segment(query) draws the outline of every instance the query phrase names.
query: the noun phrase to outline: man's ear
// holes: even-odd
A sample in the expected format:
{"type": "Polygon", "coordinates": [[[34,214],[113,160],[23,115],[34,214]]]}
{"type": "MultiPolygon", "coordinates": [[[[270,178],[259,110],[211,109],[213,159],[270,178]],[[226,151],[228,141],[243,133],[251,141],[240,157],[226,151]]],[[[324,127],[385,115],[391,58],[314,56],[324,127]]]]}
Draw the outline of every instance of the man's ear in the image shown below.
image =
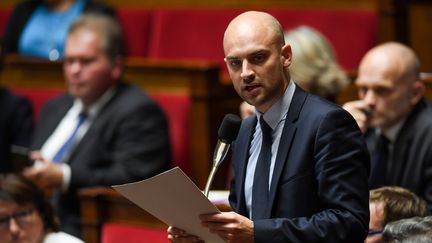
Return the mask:
{"type": "Polygon", "coordinates": [[[411,85],[413,85],[413,89],[412,90],[413,94],[411,100],[411,104],[413,105],[417,104],[418,101],[424,96],[425,90],[425,86],[423,82],[421,81],[416,81],[411,85]]]}
{"type": "Polygon", "coordinates": [[[292,52],[290,44],[286,43],[281,49],[281,61],[285,67],[289,67],[291,65],[292,59],[292,52]]]}

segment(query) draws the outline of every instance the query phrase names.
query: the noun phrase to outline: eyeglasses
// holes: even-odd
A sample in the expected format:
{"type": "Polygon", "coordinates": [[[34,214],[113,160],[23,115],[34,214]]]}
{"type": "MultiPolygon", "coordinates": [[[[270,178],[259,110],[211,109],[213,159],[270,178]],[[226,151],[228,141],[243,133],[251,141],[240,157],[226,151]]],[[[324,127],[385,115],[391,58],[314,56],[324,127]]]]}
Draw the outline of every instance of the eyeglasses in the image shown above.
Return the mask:
{"type": "Polygon", "coordinates": [[[0,231],[6,231],[9,229],[10,225],[11,219],[14,219],[16,223],[20,226],[24,226],[30,223],[33,219],[33,214],[34,210],[33,208],[31,209],[22,210],[10,215],[0,215],[0,231]]]}
{"type": "Polygon", "coordinates": [[[368,236],[380,234],[383,234],[383,230],[368,230],[368,236]]]}

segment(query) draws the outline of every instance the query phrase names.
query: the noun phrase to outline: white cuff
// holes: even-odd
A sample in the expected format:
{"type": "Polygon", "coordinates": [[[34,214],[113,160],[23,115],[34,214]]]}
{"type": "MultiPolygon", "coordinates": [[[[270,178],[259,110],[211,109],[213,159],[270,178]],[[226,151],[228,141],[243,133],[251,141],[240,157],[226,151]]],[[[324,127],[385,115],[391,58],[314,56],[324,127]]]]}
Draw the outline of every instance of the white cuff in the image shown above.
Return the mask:
{"type": "Polygon", "coordinates": [[[64,192],[68,190],[70,184],[71,174],[71,169],[69,165],[65,163],[61,163],[61,165],[60,165],[63,172],[63,182],[61,186],[61,191],[64,192]]]}

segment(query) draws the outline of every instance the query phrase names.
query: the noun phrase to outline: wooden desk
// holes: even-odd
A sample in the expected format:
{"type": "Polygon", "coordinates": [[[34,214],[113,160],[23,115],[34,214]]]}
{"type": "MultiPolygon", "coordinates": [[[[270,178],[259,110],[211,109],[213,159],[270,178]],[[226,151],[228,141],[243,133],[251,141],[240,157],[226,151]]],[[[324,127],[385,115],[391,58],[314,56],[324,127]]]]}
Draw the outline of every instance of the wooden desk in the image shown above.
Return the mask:
{"type": "Polygon", "coordinates": [[[81,218],[83,226],[83,237],[85,242],[90,243],[99,243],[101,239],[101,228],[104,224],[111,223],[157,229],[166,230],[168,226],[154,217],[125,198],[111,188],[99,187],[80,190],[79,194],[81,207],[81,218]]]}
{"type": "MultiPolygon", "coordinates": [[[[95,187],[80,190],[79,195],[81,207],[81,215],[83,226],[83,238],[86,243],[99,243],[101,239],[101,229],[104,224],[118,224],[128,226],[136,226],[148,229],[166,230],[168,226],[153,216],[131,202],[112,189],[105,187],[95,187]]],[[[231,211],[231,208],[227,205],[215,205],[222,211],[231,211]]]]}

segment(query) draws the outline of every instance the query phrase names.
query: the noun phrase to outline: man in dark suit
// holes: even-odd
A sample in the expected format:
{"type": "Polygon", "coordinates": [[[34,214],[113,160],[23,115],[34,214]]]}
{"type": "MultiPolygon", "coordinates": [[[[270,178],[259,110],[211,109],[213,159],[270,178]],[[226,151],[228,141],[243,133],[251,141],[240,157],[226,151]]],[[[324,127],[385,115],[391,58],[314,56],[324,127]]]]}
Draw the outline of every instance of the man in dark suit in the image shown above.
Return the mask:
{"type": "MultiPolygon", "coordinates": [[[[246,243],[253,242],[363,242],[367,234],[369,217],[367,180],[369,165],[369,156],[360,131],[354,120],[347,112],[333,104],[305,92],[291,81],[288,69],[292,59],[291,46],[284,42],[283,29],[275,18],[263,12],[247,12],[238,16],[229,24],[224,37],[225,60],[235,89],[244,100],[256,107],[257,114],[243,121],[237,138],[233,147],[233,173],[230,191],[230,203],[235,212],[199,216],[203,224],[226,241],[246,243]]],[[[174,242],[192,242],[200,240],[179,229],[168,228],[168,238],[174,242]]]]}
{"type": "Polygon", "coordinates": [[[359,92],[359,100],[346,103],[343,107],[350,112],[356,120],[360,128],[364,131],[368,147],[371,154],[371,174],[369,183],[371,189],[387,185],[405,187],[427,200],[429,211],[432,212],[432,108],[424,97],[425,87],[420,78],[420,62],[413,50],[403,44],[391,42],[380,45],[370,50],[361,61],[356,82],[359,92]]]}
{"type": "Polygon", "coordinates": [[[36,160],[35,165],[24,172],[25,175],[47,190],[54,190],[54,199],[61,221],[63,230],[77,236],[81,236],[79,212],[79,203],[76,196],[77,190],[84,187],[103,186],[136,181],[152,176],[167,169],[170,161],[170,149],[166,118],[160,108],[146,95],[136,87],[121,81],[123,59],[122,54],[122,34],[119,24],[109,17],[100,15],[83,15],[70,28],[65,49],[64,72],[68,87],[68,93],[51,101],[42,109],[32,144],[32,158],[36,160]]]}
{"type": "Polygon", "coordinates": [[[0,173],[4,173],[13,172],[21,168],[19,163],[23,162],[25,161],[19,161],[19,157],[25,158],[30,141],[33,126],[32,109],[30,102],[26,98],[12,94],[10,91],[5,88],[0,88],[0,112],[1,116],[0,121],[0,173]]]}

